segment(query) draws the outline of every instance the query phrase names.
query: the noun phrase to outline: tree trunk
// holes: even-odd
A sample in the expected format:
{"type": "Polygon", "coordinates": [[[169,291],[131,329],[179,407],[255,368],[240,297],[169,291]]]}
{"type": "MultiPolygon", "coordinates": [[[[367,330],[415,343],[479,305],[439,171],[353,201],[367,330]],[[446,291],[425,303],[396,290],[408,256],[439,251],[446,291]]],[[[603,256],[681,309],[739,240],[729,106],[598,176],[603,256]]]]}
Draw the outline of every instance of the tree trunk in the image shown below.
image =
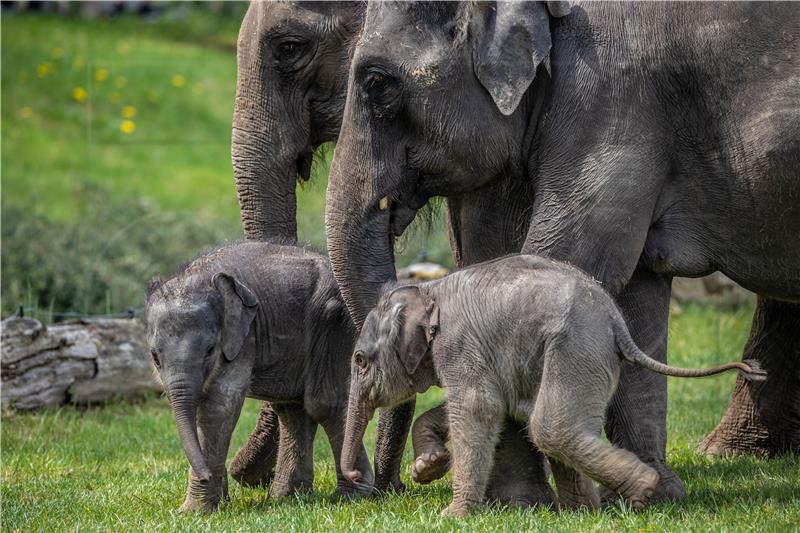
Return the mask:
{"type": "Polygon", "coordinates": [[[717,428],[709,434],[699,446],[700,451],[715,455],[730,455],[747,454],[765,456],[775,456],[784,453],[800,451],[800,305],[758,297],[751,333],[745,349],[743,359],[756,359],[767,372],[767,380],[763,382],[749,382],[738,376],[731,401],[717,428]]]}
{"type": "Polygon", "coordinates": [[[2,322],[2,349],[0,358],[2,377],[2,406],[23,410],[62,405],[67,403],[82,404],[94,403],[110,399],[136,396],[151,391],[160,391],[147,351],[144,328],[140,321],[127,319],[99,319],[72,321],[46,326],[31,318],[10,318],[2,322]]]}

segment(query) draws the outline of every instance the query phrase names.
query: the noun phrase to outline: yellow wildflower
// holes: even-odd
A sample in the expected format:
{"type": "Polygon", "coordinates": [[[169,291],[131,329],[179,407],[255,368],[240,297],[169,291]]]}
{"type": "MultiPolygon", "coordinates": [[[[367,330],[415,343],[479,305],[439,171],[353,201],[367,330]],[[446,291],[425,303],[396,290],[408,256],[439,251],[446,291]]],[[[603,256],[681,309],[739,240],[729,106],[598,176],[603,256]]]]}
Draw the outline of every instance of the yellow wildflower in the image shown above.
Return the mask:
{"type": "Polygon", "coordinates": [[[108,99],[110,103],[115,104],[121,101],[122,97],[121,93],[114,91],[116,92],[112,92],[109,96],[108,99]]]}
{"type": "Polygon", "coordinates": [[[137,112],[136,108],[134,106],[128,105],[123,107],[121,113],[124,118],[130,119],[135,117],[137,112]]]}
{"type": "Polygon", "coordinates": [[[177,88],[183,87],[186,83],[186,79],[183,75],[177,74],[179,75],[174,75],[171,80],[172,85],[177,88]]]}
{"type": "Polygon", "coordinates": [[[81,103],[85,102],[88,96],[87,91],[82,87],[78,86],[73,89],[72,93],[72,97],[76,102],[81,103]]]}
{"type": "Polygon", "coordinates": [[[135,123],[131,120],[125,120],[121,121],[120,128],[121,132],[125,134],[132,134],[136,128],[135,123]]]}
{"type": "Polygon", "coordinates": [[[73,59],[72,64],[72,68],[75,70],[81,70],[85,65],[85,60],[82,56],[77,56],[73,59]]]}
{"type": "Polygon", "coordinates": [[[53,68],[53,64],[48,62],[43,62],[38,65],[36,70],[37,74],[41,79],[51,72],[53,68]]]}
{"type": "Polygon", "coordinates": [[[64,53],[63,49],[59,47],[52,48],[51,55],[53,59],[58,59],[62,57],[64,53]]]}
{"type": "Polygon", "coordinates": [[[125,77],[121,76],[117,76],[115,79],[115,87],[119,89],[125,88],[127,81],[125,77]]]}
{"type": "Polygon", "coordinates": [[[19,112],[20,117],[24,119],[30,118],[32,116],[33,112],[32,108],[29,106],[25,106],[20,109],[19,112]]]}
{"type": "Polygon", "coordinates": [[[96,69],[94,78],[96,82],[101,82],[107,79],[108,75],[109,74],[107,69],[103,68],[100,68],[96,69]]]}

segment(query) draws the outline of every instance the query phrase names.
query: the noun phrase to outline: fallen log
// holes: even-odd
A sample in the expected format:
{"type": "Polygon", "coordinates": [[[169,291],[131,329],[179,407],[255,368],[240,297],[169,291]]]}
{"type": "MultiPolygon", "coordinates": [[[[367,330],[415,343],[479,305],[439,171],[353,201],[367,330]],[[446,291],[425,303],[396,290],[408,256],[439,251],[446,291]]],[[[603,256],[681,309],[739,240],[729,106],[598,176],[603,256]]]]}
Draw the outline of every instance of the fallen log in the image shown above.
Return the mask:
{"type": "Polygon", "coordinates": [[[155,378],[147,351],[144,328],[140,321],[133,319],[86,319],[59,323],[47,326],[34,319],[13,317],[1,322],[0,376],[2,383],[0,395],[3,408],[25,410],[68,404],[90,404],[118,398],[130,398],[161,389],[155,378]]]}

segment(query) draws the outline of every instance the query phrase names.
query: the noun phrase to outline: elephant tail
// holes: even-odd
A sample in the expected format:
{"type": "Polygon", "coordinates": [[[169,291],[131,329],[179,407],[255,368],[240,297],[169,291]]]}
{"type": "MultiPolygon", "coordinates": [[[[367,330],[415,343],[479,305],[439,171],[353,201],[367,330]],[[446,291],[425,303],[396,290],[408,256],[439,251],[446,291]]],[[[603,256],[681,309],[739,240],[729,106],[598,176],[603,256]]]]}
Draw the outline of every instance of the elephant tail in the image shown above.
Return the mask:
{"type": "Polygon", "coordinates": [[[641,350],[632,339],[622,317],[619,314],[613,325],[617,345],[624,359],[636,365],[664,375],[679,377],[703,377],[718,374],[730,370],[739,370],[744,378],[750,381],[764,381],[767,377],[767,373],[756,360],[745,360],[741,362],[733,362],[714,367],[698,369],[689,369],[669,366],[653,359],[641,350]]]}

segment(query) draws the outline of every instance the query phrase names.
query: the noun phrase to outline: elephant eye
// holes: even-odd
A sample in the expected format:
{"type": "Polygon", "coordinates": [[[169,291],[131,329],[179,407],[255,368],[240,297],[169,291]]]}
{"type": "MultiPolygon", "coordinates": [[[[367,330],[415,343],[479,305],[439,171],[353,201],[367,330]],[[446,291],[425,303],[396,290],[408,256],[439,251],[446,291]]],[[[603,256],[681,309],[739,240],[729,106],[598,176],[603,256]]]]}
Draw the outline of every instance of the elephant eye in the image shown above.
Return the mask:
{"type": "Polygon", "coordinates": [[[368,70],[363,82],[363,89],[367,99],[374,108],[379,111],[383,110],[395,102],[402,92],[402,84],[400,80],[382,70],[376,68],[372,68],[368,70]]]}
{"type": "Polygon", "coordinates": [[[291,39],[293,40],[285,40],[274,45],[274,56],[279,67],[283,70],[296,70],[302,68],[308,61],[300,62],[300,59],[304,57],[308,46],[307,42],[291,39]]]}
{"type": "Polygon", "coordinates": [[[361,369],[364,369],[366,366],[366,359],[361,351],[355,353],[354,360],[355,364],[361,369]]]}
{"type": "Polygon", "coordinates": [[[152,351],[151,349],[151,355],[155,368],[159,370],[161,369],[161,364],[156,351],[154,348],[152,351]]]}
{"type": "Polygon", "coordinates": [[[206,350],[206,354],[207,356],[211,356],[214,350],[214,345],[212,345],[206,350]]]}

